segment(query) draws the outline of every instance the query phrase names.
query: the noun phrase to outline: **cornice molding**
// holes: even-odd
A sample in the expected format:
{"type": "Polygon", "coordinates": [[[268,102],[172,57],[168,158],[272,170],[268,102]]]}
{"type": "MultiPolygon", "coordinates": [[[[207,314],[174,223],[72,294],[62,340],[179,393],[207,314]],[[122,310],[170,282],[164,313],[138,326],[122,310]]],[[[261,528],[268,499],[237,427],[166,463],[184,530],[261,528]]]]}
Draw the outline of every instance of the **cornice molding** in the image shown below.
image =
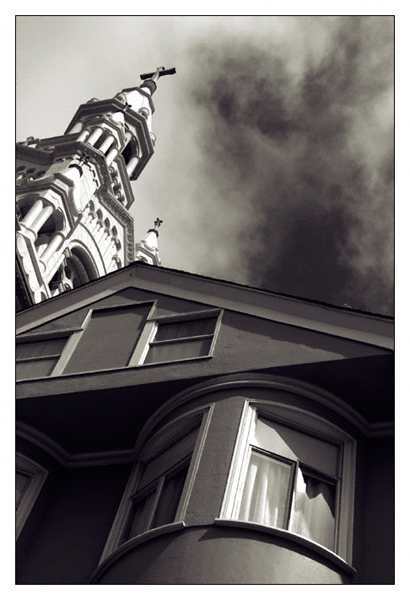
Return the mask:
{"type": "Polygon", "coordinates": [[[96,466],[104,466],[118,464],[133,463],[133,449],[90,453],[77,453],[71,454],[51,438],[33,427],[21,422],[17,421],[16,426],[16,434],[17,436],[30,442],[40,448],[53,458],[60,464],[66,468],[78,468],[96,466]]]}
{"type": "Polygon", "coordinates": [[[144,532],[122,544],[105,559],[98,566],[89,579],[89,584],[98,583],[98,578],[115,562],[123,555],[137,546],[151,539],[177,531],[184,529],[187,527],[184,521],[176,521],[144,532]]]}
{"type": "MultiPolygon", "coordinates": [[[[108,117],[109,113],[124,112],[124,115],[125,121],[135,127],[138,133],[142,136],[143,148],[143,153],[153,154],[154,150],[152,140],[151,140],[145,118],[130,108],[124,111],[125,104],[116,97],[110,99],[86,103],[81,105],[70,122],[66,130],[65,135],[69,132],[77,121],[82,120],[84,121],[84,117],[100,116],[102,118],[108,117]]],[[[139,88],[131,88],[137,90],[150,99],[150,105],[152,101],[151,97],[139,88]]]]}
{"type": "Polygon", "coordinates": [[[43,150],[40,148],[32,147],[17,143],[16,146],[16,159],[25,159],[33,161],[43,165],[50,165],[53,161],[52,152],[43,150]]]}
{"type": "MultiPolygon", "coordinates": [[[[249,315],[343,339],[361,343],[383,349],[387,354],[392,352],[394,344],[394,320],[389,317],[363,314],[334,307],[317,304],[312,301],[283,296],[263,290],[249,288],[233,283],[146,264],[142,262],[136,262],[97,280],[53,299],[54,307],[53,313],[56,317],[66,312],[70,302],[70,309],[79,308],[84,304],[101,299],[125,287],[133,287],[155,294],[167,295],[249,315]]],[[[21,330],[32,327],[48,318],[50,311],[50,304],[44,307],[40,304],[28,311],[20,313],[19,318],[21,330]]]]}
{"type": "MultiPolygon", "coordinates": [[[[344,418],[366,437],[380,437],[393,435],[393,422],[370,423],[357,411],[340,398],[324,389],[301,380],[281,376],[239,373],[214,378],[189,388],[177,394],[161,406],[147,421],[140,432],[140,438],[144,439],[153,428],[168,414],[180,406],[196,398],[221,391],[230,389],[235,390],[239,389],[262,388],[283,391],[310,399],[321,404],[344,418]]],[[[266,402],[248,398],[251,403],[262,403],[266,402]]]]}
{"type": "Polygon", "coordinates": [[[336,565],[350,574],[357,573],[356,569],[334,552],[311,540],[293,532],[275,527],[248,521],[233,519],[216,518],[212,525],[241,529],[245,529],[270,535],[285,539],[305,547],[317,553],[326,558],[336,565]]]}

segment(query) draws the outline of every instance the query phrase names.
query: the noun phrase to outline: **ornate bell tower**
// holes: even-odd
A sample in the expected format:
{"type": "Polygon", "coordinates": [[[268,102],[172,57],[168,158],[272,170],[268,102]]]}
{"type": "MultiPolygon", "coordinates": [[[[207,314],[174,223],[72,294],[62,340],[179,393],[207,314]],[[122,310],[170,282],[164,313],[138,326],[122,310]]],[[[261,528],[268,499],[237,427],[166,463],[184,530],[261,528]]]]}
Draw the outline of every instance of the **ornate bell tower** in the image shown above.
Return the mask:
{"type": "Polygon", "coordinates": [[[151,130],[154,107],[152,96],[156,89],[156,82],[160,76],[176,73],[174,69],[159,67],[156,72],[140,75],[143,82],[140,86],[124,89],[113,98],[101,101],[94,98],[79,107],[63,136],[41,139],[28,138],[25,142],[17,143],[16,158],[17,220],[16,258],[17,262],[17,310],[21,310],[125,266],[134,260],[133,220],[128,211],[134,200],[130,181],[137,179],[154,152],[155,137],[151,130]]]}

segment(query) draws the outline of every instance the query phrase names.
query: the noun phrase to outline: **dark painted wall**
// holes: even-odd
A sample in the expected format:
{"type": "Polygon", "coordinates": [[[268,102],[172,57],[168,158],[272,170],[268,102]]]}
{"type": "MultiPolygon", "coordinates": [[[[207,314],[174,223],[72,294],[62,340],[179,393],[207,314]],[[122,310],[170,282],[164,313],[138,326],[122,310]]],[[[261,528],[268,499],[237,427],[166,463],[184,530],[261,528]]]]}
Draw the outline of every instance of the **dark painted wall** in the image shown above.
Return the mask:
{"type": "Polygon", "coordinates": [[[366,508],[364,524],[365,530],[365,554],[364,577],[366,582],[377,584],[394,584],[394,445],[393,438],[375,438],[368,441],[366,456],[366,471],[365,488],[366,508]]]}
{"type": "Polygon", "coordinates": [[[171,533],[148,541],[128,551],[103,573],[96,583],[157,584],[310,584],[318,583],[331,584],[350,583],[350,577],[331,563],[305,548],[291,542],[266,534],[239,528],[227,528],[218,526],[190,528],[184,531],[171,533]]]}
{"type": "MultiPolygon", "coordinates": [[[[349,341],[339,338],[230,311],[225,311],[216,345],[213,359],[209,361],[193,361],[157,367],[138,367],[139,383],[160,380],[164,377],[184,377],[197,375],[199,371],[203,375],[214,375],[227,372],[265,368],[305,363],[338,360],[342,359],[385,354],[385,351],[363,344],[349,341]]],[[[158,300],[154,316],[197,311],[212,308],[206,305],[182,300],[156,294],[151,294],[130,288],[54,320],[33,330],[37,332],[76,327],[81,325],[90,308],[104,308],[124,304],[131,301],[158,300]]],[[[105,319],[104,326],[107,331],[107,337],[122,337],[122,332],[118,328],[115,318],[105,319]]],[[[77,366],[84,365],[83,371],[87,371],[87,356],[81,356],[82,346],[81,341],[75,351],[71,362],[75,361],[77,366]]],[[[105,364],[101,364],[101,370],[105,370],[105,364]]],[[[111,349],[107,345],[107,354],[111,349]]]]}
{"type": "MultiPolygon", "coordinates": [[[[37,525],[35,537],[31,537],[29,545],[25,547],[24,560],[19,565],[17,576],[17,584],[70,584],[87,583],[88,578],[97,565],[100,558],[130,472],[130,465],[116,465],[106,467],[75,469],[68,470],[52,482],[52,476],[48,476],[50,486],[54,483],[54,492],[47,510],[37,525]]],[[[20,544],[22,549],[28,542],[22,539],[20,544]]]]}
{"type": "MultiPolygon", "coordinates": [[[[101,582],[126,583],[393,583],[393,550],[392,529],[393,507],[393,446],[391,440],[379,438],[367,440],[341,417],[334,414],[330,409],[307,398],[279,390],[260,389],[256,387],[208,393],[175,408],[158,423],[156,430],[188,411],[214,402],[210,425],[184,520],[192,529],[145,542],[117,561],[102,578],[101,582]],[[245,398],[266,400],[270,398],[307,410],[330,420],[358,438],[355,517],[354,565],[359,572],[352,577],[312,551],[272,535],[234,528],[210,527],[214,519],[219,516],[243,404],[245,398]]],[[[51,470],[45,486],[21,535],[18,547],[18,583],[86,583],[97,566],[130,473],[130,465],[123,465],[65,470],[37,448],[23,441],[21,450],[51,470]]]]}
{"type": "MultiPolygon", "coordinates": [[[[348,399],[353,404],[363,395],[356,382],[378,381],[374,367],[365,372],[361,361],[383,358],[389,353],[370,346],[225,310],[213,358],[96,373],[92,375],[74,375],[19,385],[23,398],[18,404],[19,418],[48,435],[71,453],[132,448],[139,431],[148,418],[174,394],[195,383],[220,375],[302,365],[311,368],[313,384],[321,368],[328,372],[330,384],[334,373],[328,365],[349,365],[338,373],[348,399]]],[[[214,426],[205,445],[186,519],[195,528],[146,542],[114,564],[101,581],[151,583],[336,583],[352,580],[322,559],[318,561],[306,550],[264,534],[206,526],[219,514],[243,400],[238,396],[227,397],[226,393],[194,400],[163,419],[163,423],[204,402],[216,402],[213,418],[214,426]]],[[[18,583],[86,583],[98,563],[130,473],[131,465],[66,470],[31,447],[27,454],[51,470],[50,474],[21,535],[18,546],[18,583]]],[[[392,487],[393,452],[391,442],[378,438],[359,442],[355,529],[355,564],[360,572],[353,579],[358,583],[391,583],[393,552],[392,529],[393,502],[392,487]]],[[[134,300],[158,299],[157,314],[203,310],[208,306],[139,291],[131,288],[94,304],[100,308],[134,300]]],[[[37,329],[46,330],[79,326],[91,305],[37,329]]],[[[275,395],[327,418],[329,410],[322,405],[275,390],[275,395]]],[[[244,396],[267,398],[271,391],[248,389],[244,396]]],[[[348,432],[354,430],[339,415],[334,421],[348,432]]],[[[384,404],[391,402],[388,393],[384,404]]]]}

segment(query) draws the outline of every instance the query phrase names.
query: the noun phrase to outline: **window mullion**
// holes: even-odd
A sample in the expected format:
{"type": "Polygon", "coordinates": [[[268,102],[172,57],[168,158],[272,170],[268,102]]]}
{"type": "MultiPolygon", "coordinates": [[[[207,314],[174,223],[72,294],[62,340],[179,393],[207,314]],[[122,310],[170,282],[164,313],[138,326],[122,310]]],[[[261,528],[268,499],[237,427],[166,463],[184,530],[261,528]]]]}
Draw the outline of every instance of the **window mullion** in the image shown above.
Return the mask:
{"type": "Polygon", "coordinates": [[[292,467],[292,474],[290,483],[288,491],[286,513],[286,525],[285,529],[292,531],[292,528],[295,511],[296,492],[298,472],[300,468],[300,461],[296,460],[292,467]]]}
{"type": "Polygon", "coordinates": [[[30,362],[45,360],[53,358],[59,358],[61,354],[58,353],[54,354],[44,355],[36,357],[31,357],[17,358],[16,361],[17,363],[30,362]]]}
{"type": "Polygon", "coordinates": [[[68,339],[66,343],[54,368],[51,373],[52,376],[58,375],[62,373],[75,349],[80,338],[83,333],[83,328],[73,333],[68,339]]]}
{"type": "Polygon", "coordinates": [[[150,344],[154,338],[156,334],[158,327],[157,323],[154,321],[147,321],[137,342],[129,362],[127,366],[137,366],[143,364],[146,356],[149,350],[150,344]]]}
{"type": "Polygon", "coordinates": [[[255,428],[257,416],[255,410],[249,407],[248,402],[245,402],[241,418],[237,442],[232,462],[233,467],[232,472],[227,485],[227,489],[221,509],[221,516],[229,518],[237,518],[242,497],[243,489],[245,484],[251,450],[250,444],[255,428]]]}
{"type": "Polygon", "coordinates": [[[151,509],[147,520],[147,524],[144,530],[147,530],[151,528],[151,524],[153,520],[160,496],[162,492],[163,487],[165,480],[165,475],[163,475],[159,478],[155,494],[153,500],[151,509]]]}
{"type": "Polygon", "coordinates": [[[175,338],[171,338],[164,340],[154,340],[150,342],[150,345],[164,345],[172,343],[185,342],[193,341],[212,338],[214,334],[202,334],[204,335],[191,336],[175,338]]]}
{"type": "Polygon", "coordinates": [[[337,550],[339,547],[340,532],[341,522],[340,516],[341,496],[341,481],[339,477],[336,482],[335,501],[335,520],[334,543],[334,548],[337,550]]]}

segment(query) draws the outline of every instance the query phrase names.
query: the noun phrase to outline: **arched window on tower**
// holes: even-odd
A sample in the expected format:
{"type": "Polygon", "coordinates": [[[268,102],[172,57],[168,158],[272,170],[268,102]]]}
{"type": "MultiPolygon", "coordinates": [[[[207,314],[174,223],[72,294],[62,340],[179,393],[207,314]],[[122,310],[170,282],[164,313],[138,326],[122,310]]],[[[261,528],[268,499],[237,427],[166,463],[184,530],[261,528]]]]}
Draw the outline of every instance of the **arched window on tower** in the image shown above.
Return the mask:
{"type": "Polygon", "coordinates": [[[61,293],[81,286],[98,278],[99,274],[92,259],[84,248],[72,247],[70,255],[54,275],[49,284],[51,290],[57,290],[61,293]]]}
{"type": "Polygon", "coordinates": [[[126,165],[130,161],[132,157],[137,156],[138,156],[138,149],[136,141],[132,138],[125,147],[121,153],[124,159],[126,165]]]}

